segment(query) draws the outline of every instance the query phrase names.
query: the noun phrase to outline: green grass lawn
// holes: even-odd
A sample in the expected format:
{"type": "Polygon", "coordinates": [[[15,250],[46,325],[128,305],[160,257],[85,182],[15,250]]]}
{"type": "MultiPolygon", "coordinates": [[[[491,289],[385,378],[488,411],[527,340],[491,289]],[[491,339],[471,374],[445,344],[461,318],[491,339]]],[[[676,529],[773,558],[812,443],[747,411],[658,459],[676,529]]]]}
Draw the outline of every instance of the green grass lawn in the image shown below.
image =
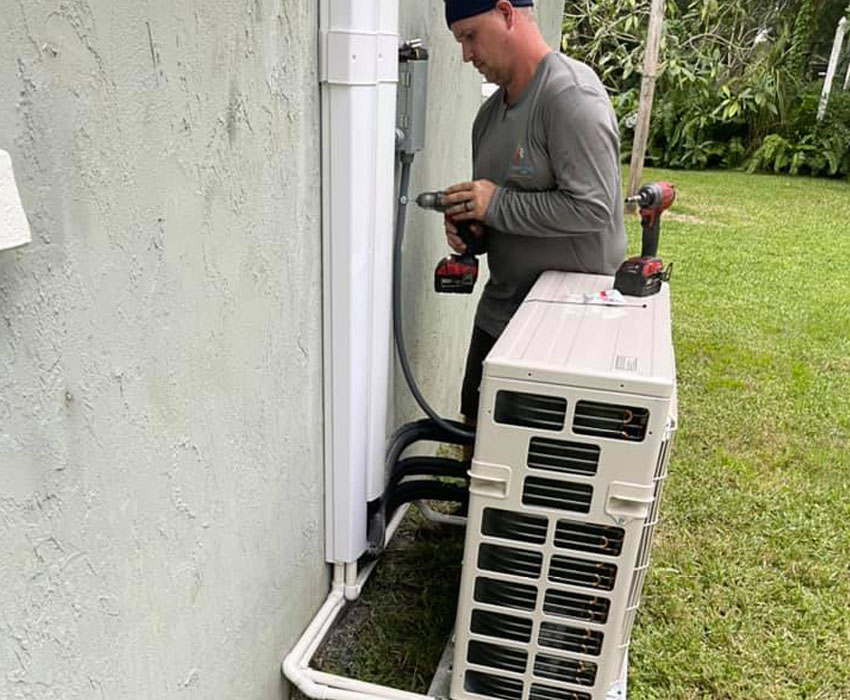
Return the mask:
{"type": "MultiPolygon", "coordinates": [[[[674,333],[678,364],[680,425],[661,511],[662,518],[631,651],[629,700],[714,698],[723,700],[850,699],[850,183],[715,172],[645,172],[644,181],[666,179],[676,183],[679,199],[663,221],[660,254],[673,262],[674,333]]],[[[452,623],[462,544],[458,537],[433,541],[412,522],[382,562],[336,639],[320,656],[321,668],[424,693],[452,623]]],[[[632,251],[638,250],[638,222],[628,222],[632,251]]]]}
{"type": "Polygon", "coordinates": [[[844,182],[712,172],[647,172],[644,180],[665,178],[677,183],[679,202],[662,226],[661,252],[675,263],[673,291],[681,425],[662,507],[663,525],[659,531],[638,628],[632,646],[632,698],[850,698],[850,266],[850,185],[844,182]]]}

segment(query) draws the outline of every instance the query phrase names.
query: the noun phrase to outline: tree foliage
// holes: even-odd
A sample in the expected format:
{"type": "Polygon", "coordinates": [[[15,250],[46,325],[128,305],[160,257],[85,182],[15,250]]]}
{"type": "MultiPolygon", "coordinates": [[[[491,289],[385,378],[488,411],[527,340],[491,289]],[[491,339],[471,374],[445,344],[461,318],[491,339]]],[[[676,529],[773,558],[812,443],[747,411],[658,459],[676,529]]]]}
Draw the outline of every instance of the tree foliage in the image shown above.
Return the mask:
{"type": "MultiPolygon", "coordinates": [[[[835,25],[846,7],[847,0],[667,0],[653,113],[647,155],[650,164],[671,167],[740,167],[837,176],[850,174],[850,123],[847,119],[849,93],[840,93],[843,72],[837,80],[827,118],[819,125],[815,119],[819,89],[814,70],[829,52],[835,25]]],[[[628,148],[638,101],[650,0],[567,0],[564,18],[564,51],[594,66],[610,91],[628,148]]]]}

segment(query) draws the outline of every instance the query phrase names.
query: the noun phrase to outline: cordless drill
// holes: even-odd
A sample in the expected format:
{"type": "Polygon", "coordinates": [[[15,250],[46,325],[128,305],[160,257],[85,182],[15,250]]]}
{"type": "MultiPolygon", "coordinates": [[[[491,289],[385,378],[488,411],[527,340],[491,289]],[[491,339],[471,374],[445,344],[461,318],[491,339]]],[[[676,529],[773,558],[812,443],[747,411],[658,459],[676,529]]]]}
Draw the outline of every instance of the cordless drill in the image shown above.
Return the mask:
{"type": "Polygon", "coordinates": [[[614,287],[623,294],[640,297],[653,295],[660,290],[662,282],[669,278],[669,267],[665,272],[660,258],[656,257],[660,230],[660,219],[662,212],[671,206],[676,196],[674,185],[664,182],[658,182],[645,185],[639,189],[637,194],[626,199],[626,203],[635,203],[640,207],[642,236],[642,248],[640,257],[631,257],[621,264],[616,273],[614,287]]]}
{"type": "MultiPolygon", "coordinates": [[[[468,294],[472,292],[477,279],[479,263],[476,256],[486,251],[482,237],[473,235],[468,221],[453,222],[456,227],[460,238],[466,246],[466,251],[462,254],[452,254],[440,260],[437,265],[434,272],[434,288],[437,293],[457,293],[468,294]]],[[[416,202],[421,208],[444,212],[452,205],[443,203],[443,191],[423,192],[417,197],[416,202]]]]}

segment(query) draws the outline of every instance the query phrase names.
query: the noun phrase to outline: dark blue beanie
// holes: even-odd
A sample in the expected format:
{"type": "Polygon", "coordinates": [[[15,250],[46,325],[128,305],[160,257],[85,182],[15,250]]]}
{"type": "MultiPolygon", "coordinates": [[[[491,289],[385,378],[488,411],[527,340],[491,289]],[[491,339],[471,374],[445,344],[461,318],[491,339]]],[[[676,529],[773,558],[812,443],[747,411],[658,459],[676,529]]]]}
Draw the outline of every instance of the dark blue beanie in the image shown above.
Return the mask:
{"type": "MultiPolygon", "coordinates": [[[[450,27],[456,21],[490,11],[495,7],[497,0],[445,0],[445,13],[447,24],[450,27]]],[[[534,5],[533,0],[509,0],[514,7],[530,7],[534,5]]]]}

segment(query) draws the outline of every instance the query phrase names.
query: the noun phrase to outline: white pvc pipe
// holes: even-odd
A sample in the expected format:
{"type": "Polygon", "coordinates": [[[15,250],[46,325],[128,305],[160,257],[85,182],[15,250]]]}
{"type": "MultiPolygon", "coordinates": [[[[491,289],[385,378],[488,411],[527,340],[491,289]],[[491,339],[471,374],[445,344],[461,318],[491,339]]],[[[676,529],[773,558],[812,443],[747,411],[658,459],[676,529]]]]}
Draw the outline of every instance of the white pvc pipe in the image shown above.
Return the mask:
{"type": "MultiPolygon", "coordinates": [[[[344,587],[344,593],[346,600],[353,601],[359,597],[366,582],[377,564],[378,560],[373,558],[358,574],[356,562],[354,568],[356,575],[352,583],[346,583],[344,587]]],[[[394,516],[387,527],[385,535],[385,545],[389,543],[393,537],[404,517],[409,507],[409,504],[405,504],[397,510],[394,516]]]]}
{"type": "Polygon", "coordinates": [[[420,500],[415,502],[418,509],[425,519],[431,522],[442,524],[446,524],[461,527],[465,527],[467,523],[467,517],[441,513],[430,508],[426,502],[420,500]]]}
{"type": "Polygon", "coordinates": [[[346,603],[341,590],[336,588],[331,591],[326,600],[301,637],[282,663],[283,674],[306,695],[313,698],[328,698],[323,689],[304,675],[303,668],[310,659],[304,660],[305,653],[317,638],[326,621],[331,617],[335,617],[346,603]]]}
{"type": "Polygon", "coordinates": [[[306,674],[313,682],[324,684],[336,688],[365,694],[366,697],[378,697],[390,700],[429,700],[430,696],[410,692],[384,686],[342,677],[317,671],[313,669],[307,669],[306,674]]]}
{"type": "MultiPolygon", "coordinates": [[[[320,700],[368,700],[378,698],[385,700],[437,700],[432,697],[326,673],[309,668],[310,661],[348,601],[358,598],[376,563],[376,559],[357,573],[357,564],[334,565],[332,589],[324,603],[301,637],[282,663],[283,674],[306,696],[320,700]]],[[[387,528],[384,542],[389,543],[396,532],[409,506],[406,504],[395,513],[387,528]]]]}
{"type": "Polygon", "coordinates": [[[834,41],[822,90],[822,92],[816,117],[817,121],[821,121],[825,115],[834,78],[840,56],[847,24],[847,19],[843,16],[839,22],[835,32],[834,41]]]}

